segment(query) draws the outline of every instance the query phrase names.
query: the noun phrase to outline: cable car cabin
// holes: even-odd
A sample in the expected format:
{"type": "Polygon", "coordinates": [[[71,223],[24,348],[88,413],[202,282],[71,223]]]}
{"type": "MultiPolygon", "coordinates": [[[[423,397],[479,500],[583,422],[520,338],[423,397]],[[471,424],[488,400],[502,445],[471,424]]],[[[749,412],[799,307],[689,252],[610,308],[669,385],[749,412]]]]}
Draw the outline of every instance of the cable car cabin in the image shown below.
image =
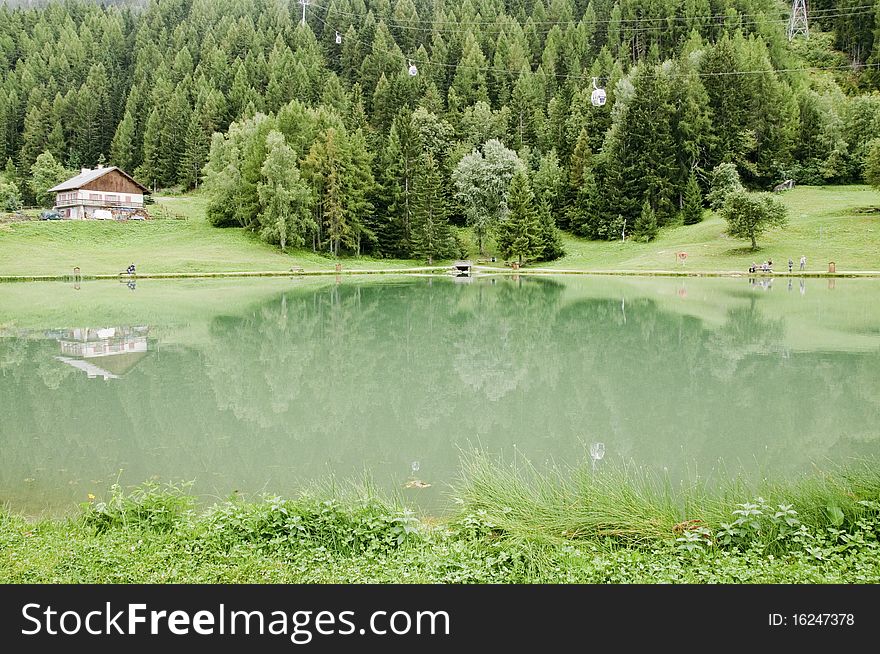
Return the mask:
{"type": "Polygon", "coordinates": [[[591,102],[593,106],[601,107],[605,105],[606,101],[606,94],[605,89],[597,88],[592,91],[591,98],[591,102]]]}
{"type": "Polygon", "coordinates": [[[337,31],[335,33],[335,43],[337,44],[341,44],[342,42],[342,38],[341,34],[337,31]]]}
{"type": "Polygon", "coordinates": [[[409,61],[409,65],[408,72],[410,76],[415,76],[418,74],[418,70],[416,66],[416,65],[409,61]]]}

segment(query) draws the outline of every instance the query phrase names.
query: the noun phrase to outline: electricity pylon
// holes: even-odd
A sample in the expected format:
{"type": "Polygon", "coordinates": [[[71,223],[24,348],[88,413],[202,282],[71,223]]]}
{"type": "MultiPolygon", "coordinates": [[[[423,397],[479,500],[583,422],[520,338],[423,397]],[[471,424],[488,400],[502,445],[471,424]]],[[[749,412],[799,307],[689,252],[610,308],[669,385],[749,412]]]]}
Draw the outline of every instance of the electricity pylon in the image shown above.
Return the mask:
{"type": "Polygon", "coordinates": [[[807,13],[806,0],[793,0],[792,9],[788,30],[788,37],[789,41],[793,40],[797,35],[803,34],[805,38],[809,38],[808,16],[807,13]]]}

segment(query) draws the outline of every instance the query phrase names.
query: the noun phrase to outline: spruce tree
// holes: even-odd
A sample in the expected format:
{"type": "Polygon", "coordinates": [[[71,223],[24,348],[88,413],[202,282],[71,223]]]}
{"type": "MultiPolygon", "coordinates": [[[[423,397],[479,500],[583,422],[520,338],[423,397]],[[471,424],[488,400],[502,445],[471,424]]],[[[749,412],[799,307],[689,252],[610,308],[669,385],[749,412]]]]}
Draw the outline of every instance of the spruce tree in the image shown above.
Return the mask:
{"type": "Polygon", "coordinates": [[[178,85],[165,107],[163,114],[164,121],[160,129],[160,152],[158,158],[158,175],[163,185],[172,185],[177,183],[182,160],[187,143],[187,130],[190,123],[189,84],[187,80],[178,85]]]}
{"type": "Polygon", "coordinates": [[[667,81],[659,66],[641,64],[634,74],[632,95],[621,104],[607,141],[606,173],[607,177],[602,188],[611,209],[610,215],[620,214],[630,225],[637,220],[641,211],[640,198],[651,197],[658,224],[664,224],[677,213],[678,190],[676,183],[679,177],[676,162],[676,147],[672,131],[673,110],[667,81]]]}
{"type": "Polygon", "coordinates": [[[641,212],[633,228],[632,233],[634,240],[648,242],[654,239],[658,232],[658,228],[656,214],[649,200],[647,198],[643,203],[641,212]]]}
{"type": "Polygon", "coordinates": [[[427,261],[428,265],[432,265],[435,258],[443,258],[456,256],[456,243],[448,222],[448,203],[439,167],[431,153],[425,153],[419,159],[414,171],[413,208],[411,242],[411,252],[413,256],[427,261]]]}
{"type": "Polygon", "coordinates": [[[112,133],[110,126],[111,112],[109,81],[103,64],[97,63],[92,66],[85,82],[80,88],[75,101],[74,143],[83,163],[91,167],[96,163],[99,155],[109,150],[112,133]]]}
{"type": "Polygon", "coordinates": [[[692,172],[688,179],[684,194],[684,201],[682,211],[683,222],[686,226],[702,222],[703,212],[702,195],[695,176],[692,172]]]}
{"type": "Polygon", "coordinates": [[[402,108],[395,117],[392,123],[384,154],[383,178],[385,190],[388,196],[388,226],[383,239],[387,245],[383,249],[398,256],[408,256],[411,250],[411,234],[414,209],[413,205],[414,173],[421,150],[418,136],[409,110],[402,108]]]}
{"type": "Polygon", "coordinates": [[[117,127],[114,137],[111,144],[110,159],[113,164],[129,172],[133,171],[133,166],[135,159],[135,118],[133,114],[130,110],[126,110],[123,118],[117,127]]]}
{"type": "Polygon", "coordinates": [[[520,169],[512,177],[506,199],[507,209],[506,215],[500,222],[498,228],[498,245],[505,257],[517,257],[520,264],[527,258],[539,259],[543,253],[542,232],[535,203],[535,197],[525,171],[520,169]]]}
{"type": "Polygon", "coordinates": [[[135,172],[135,176],[145,185],[149,187],[156,187],[165,181],[160,179],[161,171],[161,139],[162,117],[158,109],[154,107],[147,120],[143,140],[143,151],[142,162],[135,172]]]}
{"type": "Polygon", "coordinates": [[[540,260],[549,261],[560,258],[565,255],[565,252],[561,236],[556,226],[552,210],[551,205],[547,198],[543,198],[538,201],[538,239],[540,244],[541,250],[540,260]]]}

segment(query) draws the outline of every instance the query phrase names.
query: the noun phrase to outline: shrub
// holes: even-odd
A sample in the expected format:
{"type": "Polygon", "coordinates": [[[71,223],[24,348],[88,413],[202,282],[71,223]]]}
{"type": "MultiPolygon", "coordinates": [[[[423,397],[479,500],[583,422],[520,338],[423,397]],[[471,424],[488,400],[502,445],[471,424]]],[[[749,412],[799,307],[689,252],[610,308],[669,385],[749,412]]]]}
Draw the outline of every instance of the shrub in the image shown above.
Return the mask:
{"type": "Polygon", "coordinates": [[[118,483],[112,485],[110,500],[83,504],[83,520],[85,524],[93,527],[100,533],[116,528],[139,528],[152,531],[167,532],[172,531],[180,525],[193,508],[194,498],[186,493],[192,482],[176,485],[169,484],[162,486],[154,482],[148,482],[134,488],[127,495],[118,483]]]}
{"type": "Polygon", "coordinates": [[[408,541],[418,538],[418,521],[410,511],[394,509],[374,499],[344,505],[335,500],[321,500],[310,498],[287,500],[277,496],[267,496],[259,503],[232,501],[217,505],[209,513],[206,519],[208,538],[230,548],[245,541],[272,550],[303,546],[320,547],[346,554],[368,551],[384,551],[396,549],[408,541]]]}
{"type": "Polygon", "coordinates": [[[0,210],[11,212],[20,210],[22,207],[22,201],[21,194],[17,186],[14,182],[4,182],[0,181],[0,210]]]}
{"type": "Polygon", "coordinates": [[[715,167],[711,172],[710,185],[710,190],[707,195],[707,199],[710,207],[716,211],[722,208],[729,194],[738,191],[742,191],[744,187],[741,182],[739,174],[735,165],[731,163],[722,163],[715,167]]]}

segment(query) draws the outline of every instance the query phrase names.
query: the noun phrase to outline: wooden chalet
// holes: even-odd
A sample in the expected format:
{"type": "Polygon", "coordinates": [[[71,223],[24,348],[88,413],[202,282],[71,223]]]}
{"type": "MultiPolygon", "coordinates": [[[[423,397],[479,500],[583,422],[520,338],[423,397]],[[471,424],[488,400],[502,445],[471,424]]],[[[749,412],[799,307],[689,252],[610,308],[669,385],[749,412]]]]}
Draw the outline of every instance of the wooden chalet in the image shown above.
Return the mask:
{"type": "Polygon", "coordinates": [[[98,218],[119,218],[129,216],[143,210],[145,193],[150,193],[148,189],[119,168],[99,166],[95,169],[82,168],[80,174],[57,185],[48,191],[56,193],[54,208],[63,218],[75,219],[98,218]]]}

